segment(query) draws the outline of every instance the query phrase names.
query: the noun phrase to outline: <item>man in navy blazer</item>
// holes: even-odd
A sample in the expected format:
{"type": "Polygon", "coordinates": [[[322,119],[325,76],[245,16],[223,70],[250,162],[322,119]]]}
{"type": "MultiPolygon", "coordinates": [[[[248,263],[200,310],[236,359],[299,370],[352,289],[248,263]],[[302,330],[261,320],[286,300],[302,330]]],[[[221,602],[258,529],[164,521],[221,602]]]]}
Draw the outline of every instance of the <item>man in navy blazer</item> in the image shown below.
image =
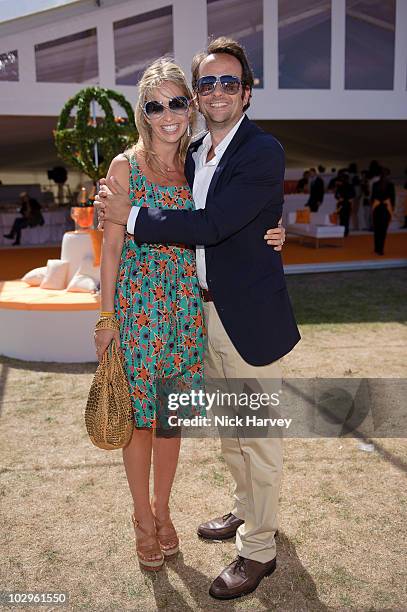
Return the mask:
{"type": "MultiPolygon", "coordinates": [[[[161,243],[184,243],[205,246],[206,276],[208,287],[223,325],[236,348],[244,359],[252,365],[261,366],[274,362],[289,352],[300,339],[288,296],[280,253],[268,247],[263,238],[266,228],[276,227],[281,216],[283,203],[284,152],[279,142],[272,136],[263,132],[244,115],[238,130],[222,157],[211,181],[204,209],[191,212],[148,208],[139,208],[134,234],[140,242],[161,243]]],[[[202,144],[202,138],[190,146],[185,166],[188,183],[193,186],[195,169],[194,154],[202,144]]]]}
{"type": "MultiPolygon", "coordinates": [[[[280,253],[269,247],[264,239],[266,229],[276,227],[281,216],[283,203],[284,153],[280,143],[272,136],[262,131],[243,114],[250,104],[253,76],[243,49],[234,41],[223,37],[210,43],[206,52],[194,57],[192,82],[200,109],[207,122],[209,133],[190,146],[184,171],[192,190],[197,211],[188,211],[133,207],[130,211],[127,193],[116,184],[112,193],[102,187],[104,204],[100,205],[107,219],[126,225],[137,241],[155,243],[183,243],[197,245],[197,268],[203,296],[208,337],[208,345],[205,357],[205,377],[212,379],[246,379],[259,381],[261,389],[280,388],[281,372],[279,360],[293,348],[300,338],[287,292],[280,253]]],[[[236,535],[238,557],[211,583],[210,594],[217,599],[231,599],[254,591],[265,576],[272,574],[276,566],[276,543],[278,500],[282,469],[282,441],[280,437],[248,437],[238,431],[235,436],[221,439],[222,451],[235,483],[234,506],[231,512],[200,525],[198,535],[209,540],[227,539],[236,535]]]]}

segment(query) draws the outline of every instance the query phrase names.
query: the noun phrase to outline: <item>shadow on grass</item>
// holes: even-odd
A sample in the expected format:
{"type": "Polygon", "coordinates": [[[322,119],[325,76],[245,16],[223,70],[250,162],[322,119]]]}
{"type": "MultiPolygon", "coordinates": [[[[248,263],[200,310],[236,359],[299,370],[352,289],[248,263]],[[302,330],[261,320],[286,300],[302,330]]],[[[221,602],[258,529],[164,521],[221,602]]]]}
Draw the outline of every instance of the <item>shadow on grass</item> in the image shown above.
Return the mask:
{"type": "Polygon", "coordinates": [[[0,360],[0,416],[1,416],[3,408],[3,403],[5,390],[9,371],[9,368],[7,364],[3,363],[2,364],[0,360]]]}
{"type": "Polygon", "coordinates": [[[407,473],[407,462],[401,458],[388,451],[383,445],[379,443],[377,439],[372,439],[364,436],[360,436],[366,444],[374,445],[375,450],[381,457],[381,458],[390,463],[397,469],[401,472],[407,473]]]}
{"type": "MultiPolygon", "coordinates": [[[[254,593],[246,596],[243,600],[247,600],[247,610],[256,609],[256,599],[264,605],[264,609],[298,610],[329,611],[328,607],[320,601],[315,583],[308,571],[303,566],[297,554],[294,544],[280,530],[277,542],[278,558],[277,571],[269,578],[265,578],[254,593]]],[[[179,576],[194,602],[193,608],[188,604],[183,594],[175,590],[169,580],[166,569],[157,575],[151,577],[151,581],[156,603],[158,609],[164,607],[169,610],[194,610],[198,609],[209,610],[222,609],[226,610],[242,609],[242,599],[224,601],[214,600],[208,593],[211,582],[217,575],[208,577],[197,569],[185,564],[183,556],[179,555],[177,559],[170,561],[171,567],[179,576]],[[239,606],[235,606],[235,602],[239,602],[239,606]]],[[[201,546],[212,546],[215,544],[203,542],[201,546]]]]}
{"type": "Polygon", "coordinates": [[[394,322],[407,323],[406,303],[407,269],[392,269],[388,270],[378,270],[295,275],[285,277],[292,302],[297,323],[302,324],[330,324],[380,322],[394,322]]]}

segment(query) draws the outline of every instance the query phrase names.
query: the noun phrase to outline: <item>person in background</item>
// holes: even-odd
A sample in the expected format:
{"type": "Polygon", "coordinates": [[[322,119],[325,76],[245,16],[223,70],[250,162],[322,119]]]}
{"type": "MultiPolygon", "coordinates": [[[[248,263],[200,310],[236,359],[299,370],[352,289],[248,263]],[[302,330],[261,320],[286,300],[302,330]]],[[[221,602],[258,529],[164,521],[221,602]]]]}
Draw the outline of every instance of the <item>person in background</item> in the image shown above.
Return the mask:
{"type": "Polygon", "coordinates": [[[309,193],[309,171],[304,171],[302,178],[298,181],[295,192],[298,193],[309,193]]]}
{"type": "Polygon", "coordinates": [[[352,230],[359,230],[359,214],[361,198],[361,182],[360,177],[358,171],[357,164],[353,162],[349,166],[348,170],[349,172],[349,183],[353,186],[355,193],[354,199],[351,204],[352,230]]]}
{"type": "Polygon", "coordinates": [[[383,169],[382,167],[377,160],[372,160],[369,165],[368,172],[369,185],[370,193],[372,193],[373,186],[380,178],[382,174],[383,169]]]}
{"type": "Polygon", "coordinates": [[[327,192],[334,193],[336,190],[336,182],[338,178],[338,174],[335,167],[331,169],[332,176],[329,181],[328,184],[327,188],[327,192]]]}
{"type": "Polygon", "coordinates": [[[318,176],[315,168],[311,168],[309,171],[309,190],[310,196],[308,201],[305,205],[309,207],[311,212],[317,212],[319,208],[323,201],[325,188],[324,187],[324,183],[321,177],[318,176]]]}
{"type": "Polygon", "coordinates": [[[372,216],[370,196],[370,185],[368,177],[368,171],[364,169],[361,173],[361,181],[360,185],[361,195],[362,208],[363,214],[364,226],[363,230],[372,231],[372,216]]]}
{"type": "Polygon", "coordinates": [[[339,216],[339,224],[345,226],[345,231],[344,236],[346,237],[349,233],[349,222],[351,211],[352,201],[355,196],[355,192],[354,188],[350,183],[348,174],[344,173],[340,175],[337,181],[337,188],[335,193],[335,197],[337,200],[337,212],[339,216]]]}
{"type": "Polygon", "coordinates": [[[29,197],[28,192],[22,192],[20,195],[21,206],[19,212],[21,216],[16,218],[9,233],[4,235],[5,238],[10,239],[14,239],[13,245],[19,245],[21,241],[21,234],[22,230],[28,227],[33,227],[44,224],[44,220],[41,211],[41,206],[36,199],[29,197]]]}
{"type": "Polygon", "coordinates": [[[393,211],[395,206],[395,188],[394,183],[390,181],[389,177],[390,173],[389,169],[383,167],[380,179],[373,184],[371,197],[374,238],[374,250],[377,255],[384,256],[384,245],[389,224],[391,220],[393,211]]]}
{"type": "MultiPolygon", "coordinates": [[[[401,227],[400,229],[407,229],[407,197],[405,197],[404,206],[404,223],[401,227]]],[[[404,185],[404,189],[406,192],[407,188],[407,181],[404,185]]],[[[406,172],[407,174],[407,169],[406,172]]]]}
{"type": "Polygon", "coordinates": [[[382,173],[382,169],[383,169],[380,163],[376,160],[372,160],[369,165],[368,171],[369,179],[374,179],[379,180],[379,177],[380,179],[382,173]]]}

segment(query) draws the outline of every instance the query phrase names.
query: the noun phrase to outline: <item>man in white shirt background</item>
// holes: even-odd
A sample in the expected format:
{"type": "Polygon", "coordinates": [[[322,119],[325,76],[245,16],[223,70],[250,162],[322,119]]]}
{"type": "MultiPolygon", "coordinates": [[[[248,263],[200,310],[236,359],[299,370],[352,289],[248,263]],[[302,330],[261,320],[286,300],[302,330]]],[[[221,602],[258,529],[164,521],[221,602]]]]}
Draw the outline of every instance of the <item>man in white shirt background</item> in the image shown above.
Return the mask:
{"type": "MultiPolygon", "coordinates": [[[[103,186],[96,202],[105,218],[127,225],[127,230],[137,241],[157,243],[185,243],[197,245],[197,272],[203,295],[208,342],[205,358],[205,379],[255,379],[263,389],[278,388],[281,377],[280,359],[291,350],[300,339],[286,287],[280,254],[266,244],[264,236],[266,229],[276,227],[281,216],[283,201],[284,153],[280,143],[249,121],[244,112],[250,104],[253,76],[243,49],[236,41],[222,37],[211,42],[205,52],[194,57],[192,68],[192,83],[200,110],[205,118],[209,132],[190,146],[185,165],[185,174],[192,188],[196,211],[182,211],[130,207],[129,195],[114,180],[103,186]]],[[[234,506],[230,512],[199,526],[198,533],[203,538],[217,540],[236,536],[237,558],[221,572],[211,585],[210,594],[217,599],[231,599],[253,592],[265,576],[272,574],[276,566],[276,542],[278,502],[282,468],[282,442],[280,437],[249,437],[237,432],[235,437],[221,438],[222,451],[235,483],[234,506]]]]}

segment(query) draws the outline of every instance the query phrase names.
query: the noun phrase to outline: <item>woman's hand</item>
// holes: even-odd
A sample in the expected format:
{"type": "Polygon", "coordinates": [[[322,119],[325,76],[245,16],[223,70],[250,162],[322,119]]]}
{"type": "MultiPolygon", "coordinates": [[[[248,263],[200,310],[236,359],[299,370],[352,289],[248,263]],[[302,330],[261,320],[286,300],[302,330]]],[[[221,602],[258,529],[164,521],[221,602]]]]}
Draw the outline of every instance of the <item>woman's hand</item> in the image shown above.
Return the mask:
{"type": "Polygon", "coordinates": [[[100,362],[106,350],[110,344],[113,339],[116,343],[117,349],[120,350],[120,335],[119,331],[108,329],[100,329],[94,331],[94,339],[96,348],[96,352],[99,363],[100,362]]]}
{"type": "Polygon", "coordinates": [[[274,250],[281,251],[284,243],[286,234],[285,229],[282,225],[282,219],[280,218],[277,228],[269,229],[266,233],[264,237],[268,245],[274,246],[274,250]]]}

